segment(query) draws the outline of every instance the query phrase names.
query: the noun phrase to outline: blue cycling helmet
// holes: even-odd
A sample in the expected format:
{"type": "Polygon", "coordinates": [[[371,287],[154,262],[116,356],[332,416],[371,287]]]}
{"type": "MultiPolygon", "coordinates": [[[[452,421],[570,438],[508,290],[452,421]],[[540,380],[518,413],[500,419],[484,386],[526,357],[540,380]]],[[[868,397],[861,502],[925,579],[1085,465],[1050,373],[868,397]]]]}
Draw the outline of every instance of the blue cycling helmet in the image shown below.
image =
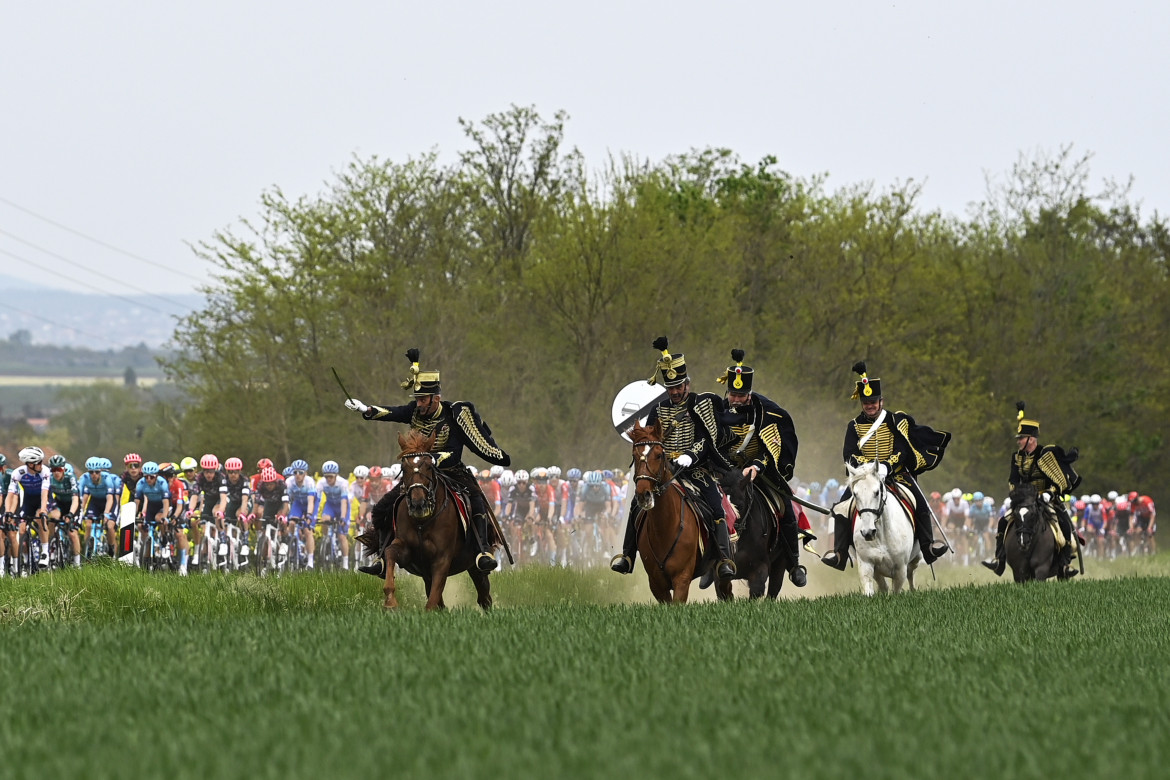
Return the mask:
{"type": "Polygon", "coordinates": [[[614,478],[614,473],[611,469],[607,469],[602,472],[603,478],[608,480],[614,478]]]}
{"type": "Polygon", "coordinates": [[[149,461],[143,464],[142,471],[144,475],[158,475],[159,471],[158,463],[151,461],[149,461]]]}
{"type": "Polygon", "coordinates": [[[102,459],[98,457],[89,457],[84,464],[87,471],[99,471],[103,468],[102,463],[102,459]]]}
{"type": "Polygon", "coordinates": [[[820,492],[821,488],[821,483],[813,481],[809,486],[809,487],[812,492],[820,492]]]}
{"type": "Polygon", "coordinates": [[[301,459],[298,459],[293,461],[290,467],[293,471],[303,471],[307,472],[309,468],[309,464],[305,460],[301,459]]]}
{"type": "Polygon", "coordinates": [[[839,485],[838,481],[834,478],[830,478],[826,483],[826,487],[830,489],[836,489],[839,485]]]}
{"type": "Polygon", "coordinates": [[[567,473],[567,479],[575,481],[581,479],[582,474],[580,470],[576,468],[570,468],[567,473]]]}
{"type": "Polygon", "coordinates": [[[75,476],[75,469],[72,463],[67,462],[65,466],[65,471],[67,475],[71,477],[75,476]]]}
{"type": "Polygon", "coordinates": [[[108,470],[112,468],[112,462],[107,458],[101,458],[101,468],[104,470],[108,470]]]}
{"type": "Polygon", "coordinates": [[[282,474],[285,478],[289,477],[293,475],[294,469],[291,465],[283,470],[282,474]]]}
{"type": "Polygon", "coordinates": [[[973,495],[973,499],[977,501],[981,501],[984,497],[983,493],[977,490],[973,495]]]}
{"type": "Polygon", "coordinates": [[[330,460],[324,462],[321,468],[322,474],[332,474],[336,475],[340,473],[339,463],[330,460]]]}

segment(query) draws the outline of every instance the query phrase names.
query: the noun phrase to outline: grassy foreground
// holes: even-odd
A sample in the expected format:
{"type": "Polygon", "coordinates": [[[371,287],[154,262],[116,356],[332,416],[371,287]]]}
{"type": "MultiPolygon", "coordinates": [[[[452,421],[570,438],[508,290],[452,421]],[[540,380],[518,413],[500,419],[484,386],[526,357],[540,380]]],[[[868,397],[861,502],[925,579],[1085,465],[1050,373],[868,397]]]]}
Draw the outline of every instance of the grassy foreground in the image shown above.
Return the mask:
{"type": "MultiPolygon", "coordinates": [[[[0,581],[0,640],[7,686],[0,700],[0,764],[4,775],[112,777],[488,776],[681,777],[727,775],[829,777],[1161,777],[1170,758],[1165,732],[1170,725],[1170,579],[1144,576],[1032,586],[957,587],[867,600],[854,594],[776,603],[694,604],[677,609],[620,603],[643,595],[629,577],[533,569],[492,577],[501,607],[488,616],[470,608],[425,615],[417,579],[405,578],[407,610],[383,615],[378,582],[365,576],[305,575],[279,580],[152,577],[110,566],[20,582],[0,581]]],[[[470,603],[470,587],[460,582],[455,602],[470,603]]]]}

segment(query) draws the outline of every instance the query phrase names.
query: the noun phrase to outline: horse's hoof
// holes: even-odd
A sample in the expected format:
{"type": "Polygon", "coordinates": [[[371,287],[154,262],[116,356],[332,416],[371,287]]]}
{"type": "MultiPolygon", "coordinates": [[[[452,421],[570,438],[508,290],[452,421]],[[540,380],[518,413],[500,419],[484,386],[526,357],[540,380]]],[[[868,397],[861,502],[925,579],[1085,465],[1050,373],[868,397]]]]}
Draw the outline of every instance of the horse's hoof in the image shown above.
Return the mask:
{"type": "Polygon", "coordinates": [[[798,565],[789,572],[789,577],[794,586],[799,587],[805,587],[807,584],[807,578],[805,566],[798,565]]]}
{"type": "Polygon", "coordinates": [[[391,603],[388,601],[383,604],[384,610],[391,612],[397,611],[398,607],[398,603],[391,603]]]}

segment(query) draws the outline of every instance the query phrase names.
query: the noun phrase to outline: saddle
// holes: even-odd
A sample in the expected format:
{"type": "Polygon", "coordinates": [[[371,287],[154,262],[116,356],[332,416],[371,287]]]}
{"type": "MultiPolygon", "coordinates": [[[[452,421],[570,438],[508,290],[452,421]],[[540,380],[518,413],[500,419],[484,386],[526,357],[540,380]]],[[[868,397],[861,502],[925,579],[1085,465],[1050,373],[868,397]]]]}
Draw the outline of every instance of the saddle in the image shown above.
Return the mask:
{"type": "MultiPolygon", "coordinates": [[[[703,537],[706,538],[707,528],[713,520],[713,514],[695,484],[683,476],[675,480],[672,487],[678,490],[683,499],[689,504],[700,521],[700,526],[703,537]]],[[[739,513],[716,481],[716,488],[719,493],[724,516],[728,526],[729,534],[734,538],[736,534],[735,524],[739,517],[739,513]]]]}
{"type": "MultiPolygon", "coordinates": [[[[886,488],[890,495],[898,501],[907,514],[913,527],[917,532],[916,503],[913,493],[904,485],[895,481],[885,482],[886,488]]],[[[851,520],[851,530],[855,527],[858,516],[858,512],[855,499],[851,496],[848,502],[841,502],[831,508],[836,512],[843,507],[847,511],[843,512],[851,520]]]]}
{"type": "MultiPolygon", "coordinates": [[[[1042,503],[1044,519],[1051,530],[1054,538],[1056,549],[1059,551],[1072,542],[1064,536],[1054,508],[1050,505],[1042,503]]],[[[1004,533],[1007,534],[1017,520],[1017,518],[1013,510],[1008,516],[1007,524],[1004,533]]]]}

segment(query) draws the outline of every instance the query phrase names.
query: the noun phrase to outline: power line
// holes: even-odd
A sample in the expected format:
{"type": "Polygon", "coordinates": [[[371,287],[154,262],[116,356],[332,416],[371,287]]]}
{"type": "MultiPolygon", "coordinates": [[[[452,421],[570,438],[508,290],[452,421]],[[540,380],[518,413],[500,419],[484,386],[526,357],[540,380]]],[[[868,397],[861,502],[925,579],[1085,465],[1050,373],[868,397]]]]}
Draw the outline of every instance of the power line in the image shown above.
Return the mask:
{"type": "MultiPolygon", "coordinates": [[[[52,251],[39,246],[0,228],[0,234],[39,251],[62,262],[105,279],[109,279],[108,275],[79,263],[52,251]]],[[[183,304],[166,297],[123,281],[118,281],[121,285],[162,301],[186,312],[191,311],[192,307],[183,304]]],[[[18,259],[24,259],[10,253],[4,252],[18,259]]],[[[167,314],[156,309],[151,309],[160,313],[167,314]]]]}
{"type": "Polygon", "coordinates": [[[79,335],[84,339],[83,343],[88,343],[90,339],[96,337],[104,343],[112,348],[116,348],[120,346],[103,335],[81,330],[70,326],[59,323],[40,315],[20,309],[4,302],[0,300],[0,306],[13,312],[45,322],[59,329],[63,329],[71,331],[79,335]]]}
{"type": "MultiPolygon", "coordinates": [[[[108,292],[104,292],[101,294],[110,296],[126,302],[138,307],[145,308],[167,317],[177,317],[177,315],[167,312],[140,301],[136,301],[116,293],[108,292]]],[[[28,259],[4,249],[0,248],[0,253],[39,269],[44,269],[42,266],[28,259]]],[[[1,229],[0,233],[5,233],[1,229]]]]}
{"type": "Polygon", "coordinates": [[[109,250],[114,251],[139,261],[201,283],[207,281],[186,272],[148,259],[132,252],[125,250],[41,215],[0,195],[0,202],[65,231],[90,241],[109,250]]]}

